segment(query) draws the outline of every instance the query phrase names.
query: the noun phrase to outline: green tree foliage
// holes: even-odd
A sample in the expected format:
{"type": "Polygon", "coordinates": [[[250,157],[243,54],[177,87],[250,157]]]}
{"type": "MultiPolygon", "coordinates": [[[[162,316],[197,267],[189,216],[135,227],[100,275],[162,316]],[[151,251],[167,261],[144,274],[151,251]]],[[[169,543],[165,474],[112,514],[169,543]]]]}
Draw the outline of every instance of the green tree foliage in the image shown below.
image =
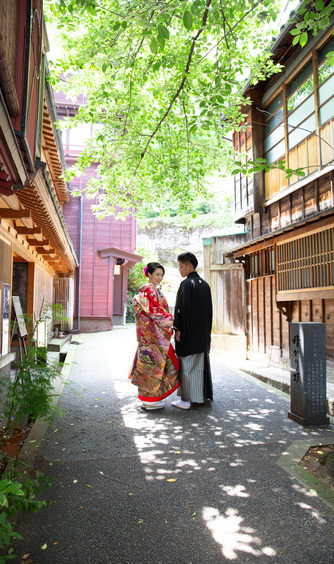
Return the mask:
{"type": "Polygon", "coordinates": [[[291,19],[291,22],[296,24],[295,28],[291,30],[291,34],[294,36],[293,45],[300,44],[302,48],[306,45],[310,36],[316,36],[320,30],[326,29],[330,24],[330,17],[334,9],[334,1],[316,0],[310,1],[306,0],[298,7],[298,15],[291,19]]]}
{"type": "Polygon", "coordinates": [[[47,0],[45,9],[50,23],[57,24],[65,55],[52,65],[52,81],[56,84],[60,74],[66,75],[71,94],[76,95],[83,91],[87,94],[87,105],[81,108],[75,121],[100,123],[102,127],[81,155],[76,168],[70,173],[74,176],[94,162],[99,163],[99,175],[89,183],[86,194],[100,198],[95,210],[100,217],[115,213],[120,205],[124,216],[132,206],[140,210],[143,203],[163,211],[166,202],[180,213],[193,210],[196,198],[206,196],[208,178],[213,172],[224,174],[233,160],[233,150],[228,136],[232,130],[240,128],[246,101],[242,98],[241,87],[247,78],[252,85],[278,71],[270,57],[270,40],[278,6],[274,0],[61,0],[55,1],[47,0]]]}

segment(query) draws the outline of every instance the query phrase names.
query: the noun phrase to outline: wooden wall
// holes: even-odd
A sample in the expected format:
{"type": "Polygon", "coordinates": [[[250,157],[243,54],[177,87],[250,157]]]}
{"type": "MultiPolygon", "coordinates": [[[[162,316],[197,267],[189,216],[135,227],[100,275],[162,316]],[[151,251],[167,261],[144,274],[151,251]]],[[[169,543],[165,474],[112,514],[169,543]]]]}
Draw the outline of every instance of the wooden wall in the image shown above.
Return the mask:
{"type": "MultiPolygon", "coordinates": [[[[112,318],[113,314],[123,315],[123,305],[126,300],[123,289],[123,274],[114,277],[114,262],[112,257],[106,258],[101,258],[98,252],[99,249],[114,247],[134,253],[135,235],[134,226],[135,220],[130,216],[124,221],[116,220],[111,216],[101,220],[97,220],[90,207],[97,203],[97,199],[88,199],[83,196],[82,205],[82,238],[81,261],[81,293],[80,316],[90,318],[112,318]]],[[[80,228],[80,198],[71,197],[70,203],[64,205],[63,211],[65,220],[76,253],[79,260],[80,228]]],[[[81,189],[95,173],[96,166],[87,171],[87,176],[80,180],[81,189]]],[[[77,303],[75,312],[77,315],[77,303]]]]}
{"type": "MultiPolygon", "coordinates": [[[[286,316],[277,307],[275,296],[275,276],[265,276],[246,281],[247,301],[246,306],[247,316],[246,320],[247,324],[248,350],[254,352],[271,356],[271,347],[279,347],[281,351],[280,356],[284,361],[289,361],[289,323],[286,316]]],[[[327,362],[329,366],[334,366],[334,300],[313,299],[315,300],[304,300],[290,302],[291,322],[326,322],[326,340],[327,362]]]]}
{"type": "Polygon", "coordinates": [[[328,365],[334,366],[334,299],[316,299],[310,300],[296,301],[292,303],[292,315],[291,321],[296,322],[317,322],[326,323],[326,352],[328,365]]]}
{"type": "Polygon", "coordinates": [[[220,335],[226,334],[235,335],[245,335],[245,286],[243,265],[239,264],[232,264],[230,265],[223,265],[218,269],[211,268],[211,278],[210,283],[212,295],[214,296],[213,303],[213,326],[212,333],[220,335]]]}
{"type": "Polygon", "coordinates": [[[289,356],[289,326],[285,317],[277,307],[276,302],[275,275],[270,275],[257,278],[247,281],[247,324],[248,350],[270,356],[272,352],[272,347],[281,348],[281,357],[287,359],[289,356]]]}
{"type": "Polygon", "coordinates": [[[54,278],[49,274],[45,271],[38,267],[38,265],[34,265],[35,267],[35,274],[34,297],[34,313],[36,317],[38,317],[43,303],[48,304],[53,304],[53,282],[54,278]]]}

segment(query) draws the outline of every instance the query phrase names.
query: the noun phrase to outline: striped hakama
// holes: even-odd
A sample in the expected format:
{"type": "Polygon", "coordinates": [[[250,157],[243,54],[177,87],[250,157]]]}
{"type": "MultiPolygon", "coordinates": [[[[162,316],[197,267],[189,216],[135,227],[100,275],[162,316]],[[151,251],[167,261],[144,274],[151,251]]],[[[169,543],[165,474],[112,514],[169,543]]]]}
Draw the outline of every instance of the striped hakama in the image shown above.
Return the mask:
{"type": "Polygon", "coordinates": [[[203,403],[205,399],[212,399],[212,392],[211,375],[209,357],[208,353],[199,353],[183,357],[179,357],[179,376],[181,387],[178,391],[178,395],[180,395],[183,401],[198,403],[203,403]],[[209,382],[210,390],[206,389],[209,382]]]}

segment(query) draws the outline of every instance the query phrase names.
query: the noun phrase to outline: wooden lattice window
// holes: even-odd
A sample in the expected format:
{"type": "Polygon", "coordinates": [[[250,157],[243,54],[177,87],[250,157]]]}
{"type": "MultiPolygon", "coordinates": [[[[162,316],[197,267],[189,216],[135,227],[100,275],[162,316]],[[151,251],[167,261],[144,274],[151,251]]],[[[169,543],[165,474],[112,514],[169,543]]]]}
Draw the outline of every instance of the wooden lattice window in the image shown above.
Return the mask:
{"type": "Polygon", "coordinates": [[[265,248],[249,255],[247,274],[248,279],[256,278],[270,275],[274,274],[275,270],[275,255],[274,246],[270,246],[272,247],[265,248]]]}
{"type": "Polygon", "coordinates": [[[294,291],[333,287],[334,283],[334,228],[330,228],[317,232],[301,237],[277,245],[277,288],[278,292],[294,291]]]}

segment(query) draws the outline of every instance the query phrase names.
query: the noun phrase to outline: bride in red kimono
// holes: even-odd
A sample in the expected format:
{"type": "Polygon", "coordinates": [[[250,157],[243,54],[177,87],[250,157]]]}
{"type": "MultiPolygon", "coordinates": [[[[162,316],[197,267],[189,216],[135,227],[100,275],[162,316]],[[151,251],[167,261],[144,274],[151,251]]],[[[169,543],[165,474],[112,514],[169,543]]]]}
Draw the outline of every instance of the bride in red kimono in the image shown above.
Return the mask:
{"type": "Polygon", "coordinates": [[[138,386],[138,397],[142,402],[141,409],[148,410],[162,409],[165,404],[164,399],[171,394],[179,387],[178,370],[178,362],[171,341],[173,330],[173,315],[169,313],[166,299],[157,287],[162,281],[165,271],[163,266],[156,262],[150,262],[144,269],[144,273],[149,281],[141,287],[138,294],[133,298],[138,346],[129,376],[133,385],[138,386]]]}

